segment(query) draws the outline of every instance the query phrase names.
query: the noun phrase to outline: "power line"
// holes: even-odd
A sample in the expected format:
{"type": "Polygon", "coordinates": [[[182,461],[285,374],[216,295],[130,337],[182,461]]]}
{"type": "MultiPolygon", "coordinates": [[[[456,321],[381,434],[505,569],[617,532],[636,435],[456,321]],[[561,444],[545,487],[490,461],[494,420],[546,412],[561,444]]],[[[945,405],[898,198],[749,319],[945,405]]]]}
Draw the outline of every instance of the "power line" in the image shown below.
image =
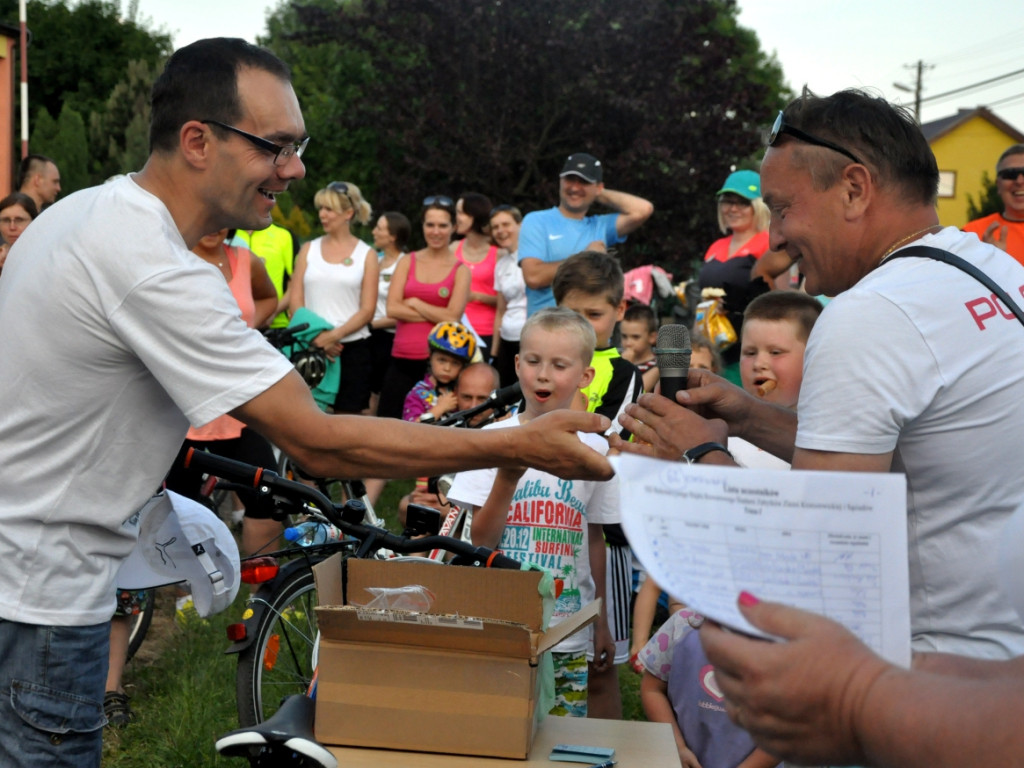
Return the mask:
{"type": "Polygon", "coordinates": [[[1024,69],[1020,69],[1009,73],[958,88],[938,94],[926,97],[921,99],[921,103],[930,102],[972,90],[1020,75],[1024,73],[1024,69]]]}

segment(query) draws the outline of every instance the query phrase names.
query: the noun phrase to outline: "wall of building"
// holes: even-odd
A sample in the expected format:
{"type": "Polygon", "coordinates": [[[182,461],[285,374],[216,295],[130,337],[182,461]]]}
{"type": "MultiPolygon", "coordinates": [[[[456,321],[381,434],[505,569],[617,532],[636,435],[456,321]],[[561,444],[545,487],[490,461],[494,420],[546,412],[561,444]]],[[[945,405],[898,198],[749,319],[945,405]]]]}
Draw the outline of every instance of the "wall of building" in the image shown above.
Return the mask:
{"type": "Polygon", "coordinates": [[[930,143],[936,158],[941,178],[938,205],[939,220],[943,225],[960,227],[967,222],[968,193],[972,196],[976,204],[982,191],[982,173],[987,172],[990,178],[994,178],[996,161],[1004,149],[1014,143],[1014,139],[982,117],[975,116],[930,143]],[[953,178],[952,196],[946,196],[949,191],[948,181],[953,178]]]}

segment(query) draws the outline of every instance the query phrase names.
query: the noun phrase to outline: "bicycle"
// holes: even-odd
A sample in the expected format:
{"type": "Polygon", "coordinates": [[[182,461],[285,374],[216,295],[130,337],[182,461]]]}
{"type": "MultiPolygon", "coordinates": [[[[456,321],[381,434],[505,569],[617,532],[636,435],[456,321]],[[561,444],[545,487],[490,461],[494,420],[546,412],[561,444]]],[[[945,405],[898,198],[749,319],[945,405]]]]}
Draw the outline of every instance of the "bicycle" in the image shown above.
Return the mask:
{"type": "MultiPolygon", "coordinates": [[[[272,656],[273,660],[266,672],[282,672],[277,663],[283,650],[290,668],[279,683],[258,671],[242,691],[241,659],[238,689],[261,717],[217,742],[222,753],[249,757],[253,765],[301,765],[302,757],[282,758],[282,753],[305,755],[309,765],[322,766],[330,763],[314,761],[326,751],[309,746],[310,734],[297,735],[292,724],[287,728],[253,728],[270,715],[271,697],[276,694],[283,707],[296,696],[305,696],[313,680],[317,637],[312,563],[340,551],[359,558],[371,558],[382,552],[408,554],[443,548],[454,555],[453,564],[521,570],[521,564],[493,550],[437,534],[441,513],[421,506],[412,510],[411,524],[401,536],[380,527],[364,523],[365,507],[359,499],[350,499],[338,505],[315,487],[281,477],[275,473],[208,453],[190,452],[186,461],[237,484],[243,484],[272,499],[276,510],[283,516],[300,512],[338,528],[348,538],[302,550],[309,558],[301,557],[286,564],[269,596],[258,597],[263,588],[248,603],[263,603],[262,617],[257,621],[249,655],[264,667],[272,656]]],[[[289,712],[281,715],[293,718],[292,710],[300,706],[308,714],[310,705],[288,704],[289,712]]]]}
{"type": "MultiPolygon", "coordinates": [[[[358,537],[308,547],[292,546],[243,560],[241,580],[257,588],[248,601],[241,621],[228,627],[228,638],[231,642],[225,653],[238,655],[236,682],[236,701],[240,725],[255,725],[272,715],[286,695],[304,691],[312,676],[311,649],[316,636],[315,616],[316,594],[312,567],[339,550],[350,556],[387,558],[404,551],[376,541],[371,545],[357,545],[358,537]]],[[[274,477],[292,482],[308,491],[316,491],[318,499],[331,498],[331,491],[340,485],[351,523],[358,523],[374,531],[383,531],[382,525],[363,495],[359,481],[315,480],[315,489],[277,473],[274,477]]],[[[404,535],[431,535],[435,545],[424,550],[439,562],[453,540],[441,526],[440,513],[427,507],[411,504],[404,535]]],[[[468,426],[470,421],[489,410],[493,419],[519,400],[521,393],[518,384],[495,392],[486,402],[444,419],[453,426],[468,426]]],[[[286,503],[280,513],[282,517],[296,511],[316,517],[319,511],[316,504],[309,508],[286,503]]],[[[203,468],[217,466],[204,454],[193,454],[203,468]]],[[[286,464],[289,473],[298,469],[292,464],[286,464]]]]}

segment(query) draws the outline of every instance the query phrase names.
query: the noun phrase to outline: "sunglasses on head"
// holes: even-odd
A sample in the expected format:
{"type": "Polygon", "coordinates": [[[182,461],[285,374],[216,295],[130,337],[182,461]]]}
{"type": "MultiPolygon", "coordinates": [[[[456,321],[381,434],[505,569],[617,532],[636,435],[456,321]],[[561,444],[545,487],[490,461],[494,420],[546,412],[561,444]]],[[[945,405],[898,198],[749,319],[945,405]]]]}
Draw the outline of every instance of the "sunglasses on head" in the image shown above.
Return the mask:
{"type": "Polygon", "coordinates": [[[501,204],[492,208],[492,209],[488,217],[492,218],[499,213],[506,212],[510,212],[516,209],[514,205],[508,204],[501,204]]]}
{"type": "Polygon", "coordinates": [[[1024,174],[1024,167],[1012,167],[1008,168],[1005,168],[997,172],[997,177],[1002,180],[1009,181],[1015,181],[1020,175],[1024,174]]]}
{"type": "Polygon", "coordinates": [[[344,196],[348,201],[352,210],[355,211],[356,207],[350,194],[347,183],[339,181],[335,181],[328,184],[327,189],[338,193],[344,196]]]}
{"type": "Polygon", "coordinates": [[[455,202],[449,197],[442,195],[432,195],[423,199],[423,207],[437,206],[448,209],[455,209],[455,202]]]}
{"type": "Polygon", "coordinates": [[[767,146],[774,147],[780,135],[787,134],[806,143],[827,148],[844,155],[856,163],[864,164],[859,158],[848,150],[827,140],[816,137],[786,123],[783,111],[780,111],[768,137],[767,146]]]}

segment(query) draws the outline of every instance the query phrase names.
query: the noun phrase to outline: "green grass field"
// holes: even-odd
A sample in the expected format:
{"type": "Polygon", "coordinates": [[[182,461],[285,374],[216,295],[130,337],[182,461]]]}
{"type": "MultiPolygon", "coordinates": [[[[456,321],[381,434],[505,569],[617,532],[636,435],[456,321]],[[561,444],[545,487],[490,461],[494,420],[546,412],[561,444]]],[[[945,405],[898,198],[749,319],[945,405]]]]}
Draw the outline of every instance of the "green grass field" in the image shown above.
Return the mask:
{"type": "MultiPolygon", "coordinates": [[[[138,719],[123,730],[105,729],[103,767],[108,768],[201,768],[207,766],[242,766],[244,761],[222,759],[214,752],[214,743],[219,736],[237,727],[235,704],[235,677],[236,657],[225,655],[223,651],[228,646],[225,631],[227,625],[238,620],[244,608],[245,586],[231,609],[202,623],[179,627],[174,620],[174,597],[167,589],[158,594],[157,615],[138,657],[130,663],[124,678],[138,719]]],[[[644,719],[638,698],[639,677],[623,666],[620,671],[625,716],[629,719],[644,719]]],[[[394,509],[397,499],[411,487],[411,482],[390,484],[380,505],[381,509],[394,509]]]]}

